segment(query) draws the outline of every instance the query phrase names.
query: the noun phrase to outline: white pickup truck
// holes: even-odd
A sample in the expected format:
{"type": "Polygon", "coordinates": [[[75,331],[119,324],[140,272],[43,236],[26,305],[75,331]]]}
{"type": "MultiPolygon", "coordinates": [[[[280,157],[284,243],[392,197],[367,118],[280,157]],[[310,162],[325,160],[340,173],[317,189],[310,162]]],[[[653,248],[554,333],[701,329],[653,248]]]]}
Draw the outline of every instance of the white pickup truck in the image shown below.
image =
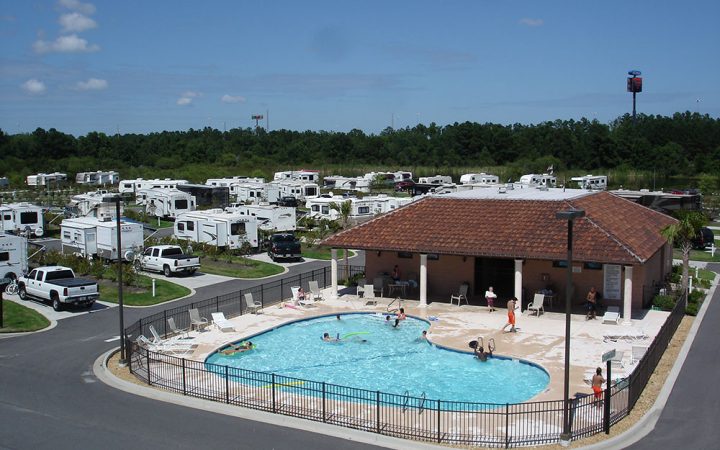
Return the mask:
{"type": "Polygon", "coordinates": [[[18,294],[22,300],[26,300],[32,297],[51,302],[54,310],[59,311],[66,305],[75,305],[91,307],[99,297],[98,283],[89,279],[76,278],[72,269],[61,266],[48,266],[34,269],[27,275],[18,278],[18,294]]]}
{"type": "Polygon", "coordinates": [[[167,278],[177,273],[184,273],[191,276],[200,266],[200,262],[199,257],[183,254],[181,247],[172,245],[159,245],[146,248],[142,255],[135,261],[135,265],[136,269],[149,271],[162,272],[167,278]]]}

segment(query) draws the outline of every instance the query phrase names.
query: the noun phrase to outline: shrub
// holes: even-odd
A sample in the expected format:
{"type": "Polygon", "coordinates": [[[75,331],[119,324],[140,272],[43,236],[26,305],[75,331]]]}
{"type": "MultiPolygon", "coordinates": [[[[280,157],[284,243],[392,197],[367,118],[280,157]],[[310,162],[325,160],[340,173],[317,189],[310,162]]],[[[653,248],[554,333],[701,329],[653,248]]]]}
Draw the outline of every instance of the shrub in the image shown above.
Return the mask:
{"type": "Polygon", "coordinates": [[[653,300],[653,305],[659,308],[664,311],[672,311],[675,305],[675,300],[673,296],[667,295],[657,295],[653,300]]]}
{"type": "Polygon", "coordinates": [[[90,264],[89,273],[98,280],[103,278],[105,270],[105,266],[103,261],[98,258],[94,258],[90,264]]]}
{"type": "Polygon", "coordinates": [[[696,303],[689,303],[686,307],[685,313],[688,315],[692,316],[696,316],[698,312],[699,308],[700,305],[696,303]]]}

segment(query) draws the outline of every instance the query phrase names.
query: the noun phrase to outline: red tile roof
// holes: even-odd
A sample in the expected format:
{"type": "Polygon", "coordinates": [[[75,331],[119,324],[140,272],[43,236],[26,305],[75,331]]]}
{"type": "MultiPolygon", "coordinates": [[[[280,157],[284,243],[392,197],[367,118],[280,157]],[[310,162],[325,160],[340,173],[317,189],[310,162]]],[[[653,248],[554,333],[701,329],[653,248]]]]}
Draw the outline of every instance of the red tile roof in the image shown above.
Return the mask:
{"type": "Polygon", "coordinates": [[[428,197],[328,238],[322,243],[331,247],[371,250],[380,250],[528,259],[563,260],[567,257],[567,222],[556,218],[556,212],[571,209],[585,209],[586,216],[574,222],[573,258],[582,261],[622,264],[644,263],[666,243],[659,231],[676,221],[672,218],[606,192],[599,192],[564,200],[486,199],[428,197]]]}

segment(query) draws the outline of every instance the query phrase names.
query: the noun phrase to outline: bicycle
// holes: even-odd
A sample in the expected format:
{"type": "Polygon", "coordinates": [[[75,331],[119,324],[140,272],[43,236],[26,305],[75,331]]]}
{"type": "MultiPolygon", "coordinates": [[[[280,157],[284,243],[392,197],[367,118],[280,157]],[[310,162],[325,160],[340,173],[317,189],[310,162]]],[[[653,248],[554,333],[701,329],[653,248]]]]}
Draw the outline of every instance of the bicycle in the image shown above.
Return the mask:
{"type": "Polygon", "coordinates": [[[6,285],[4,292],[9,295],[16,295],[18,292],[18,286],[17,279],[13,278],[10,283],[6,285]]]}

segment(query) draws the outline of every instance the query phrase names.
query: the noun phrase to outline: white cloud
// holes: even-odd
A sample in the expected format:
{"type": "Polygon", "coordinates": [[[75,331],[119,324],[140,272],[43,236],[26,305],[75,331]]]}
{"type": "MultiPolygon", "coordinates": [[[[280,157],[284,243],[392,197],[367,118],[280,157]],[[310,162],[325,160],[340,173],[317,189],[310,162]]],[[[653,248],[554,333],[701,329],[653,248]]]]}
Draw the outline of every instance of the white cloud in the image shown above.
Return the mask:
{"type": "Polygon", "coordinates": [[[246,98],[242,96],[234,96],[226,94],[221,97],[221,101],[224,103],[244,103],[246,100],[246,98]]]}
{"type": "Polygon", "coordinates": [[[99,46],[92,44],[88,44],[88,41],[79,37],[75,34],[70,34],[72,35],[60,36],[53,42],[48,41],[38,40],[33,45],[34,50],[38,53],[47,53],[52,52],[65,53],[94,52],[99,50],[99,46]]]}
{"type": "Polygon", "coordinates": [[[80,12],[84,14],[90,15],[94,13],[96,9],[94,5],[89,3],[83,3],[78,0],[59,0],[59,4],[64,7],[71,10],[80,12]]]}
{"type": "Polygon", "coordinates": [[[532,27],[538,27],[543,25],[544,23],[543,19],[535,18],[521,18],[519,22],[520,24],[532,27]]]}
{"type": "Polygon", "coordinates": [[[108,86],[108,81],[101,79],[91,78],[86,81],[81,81],[76,84],[77,89],[82,90],[105,90],[108,86]]]}
{"type": "Polygon", "coordinates": [[[176,104],[180,106],[184,106],[192,104],[194,98],[199,97],[201,94],[197,92],[191,91],[186,91],[186,92],[182,94],[180,98],[176,101],[176,104]]]}
{"type": "Polygon", "coordinates": [[[91,18],[77,12],[73,12],[66,14],[62,14],[59,19],[59,22],[62,27],[62,32],[80,32],[97,27],[97,23],[91,18]]]}
{"type": "Polygon", "coordinates": [[[30,94],[41,94],[46,91],[46,87],[44,83],[38,80],[34,79],[30,79],[21,85],[21,88],[30,94]]]}

